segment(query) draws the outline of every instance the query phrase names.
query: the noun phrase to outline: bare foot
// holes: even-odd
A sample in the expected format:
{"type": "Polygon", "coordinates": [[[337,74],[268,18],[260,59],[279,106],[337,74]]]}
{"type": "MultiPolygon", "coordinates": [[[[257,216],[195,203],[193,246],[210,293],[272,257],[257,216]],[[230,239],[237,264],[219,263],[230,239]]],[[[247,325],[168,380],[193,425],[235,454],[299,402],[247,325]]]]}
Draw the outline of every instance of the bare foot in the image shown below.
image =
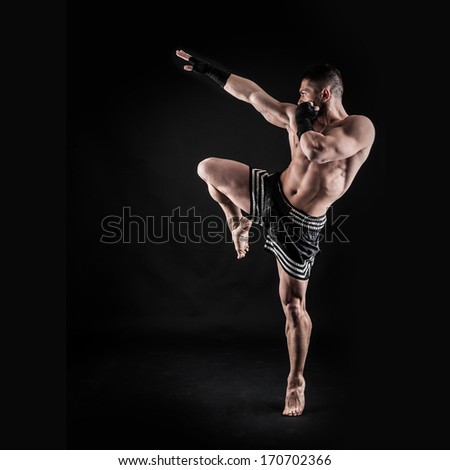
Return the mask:
{"type": "Polygon", "coordinates": [[[305,388],[305,384],[304,379],[295,383],[288,384],[286,392],[285,407],[282,414],[285,416],[299,416],[302,414],[305,404],[305,399],[304,394],[305,388]]]}
{"type": "Polygon", "coordinates": [[[251,221],[245,217],[241,217],[240,221],[231,222],[230,227],[234,244],[237,254],[237,259],[241,259],[245,257],[245,256],[249,250],[249,245],[248,240],[249,234],[249,230],[251,226],[251,221]]]}

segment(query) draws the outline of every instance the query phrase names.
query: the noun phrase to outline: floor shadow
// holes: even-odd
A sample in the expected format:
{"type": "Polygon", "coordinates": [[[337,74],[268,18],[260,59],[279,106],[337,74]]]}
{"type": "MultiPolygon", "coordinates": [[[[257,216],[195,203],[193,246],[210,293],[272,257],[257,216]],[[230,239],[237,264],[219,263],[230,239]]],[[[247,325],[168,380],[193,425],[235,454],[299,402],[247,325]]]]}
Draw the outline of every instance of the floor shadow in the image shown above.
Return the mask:
{"type": "Polygon", "coordinates": [[[182,449],[197,448],[202,449],[233,448],[237,449],[294,448],[339,448],[343,442],[342,435],[337,428],[339,408],[336,403],[336,390],[323,384],[335,383],[320,361],[311,361],[313,372],[308,387],[307,404],[303,416],[294,419],[283,416],[286,355],[268,349],[233,346],[234,348],[198,344],[194,346],[181,344],[167,348],[146,345],[138,342],[129,343],[88,351],[73,358],[69,370],[68,419],[68,448],[73,449],[134,449],[139,448],[182,449]]]}

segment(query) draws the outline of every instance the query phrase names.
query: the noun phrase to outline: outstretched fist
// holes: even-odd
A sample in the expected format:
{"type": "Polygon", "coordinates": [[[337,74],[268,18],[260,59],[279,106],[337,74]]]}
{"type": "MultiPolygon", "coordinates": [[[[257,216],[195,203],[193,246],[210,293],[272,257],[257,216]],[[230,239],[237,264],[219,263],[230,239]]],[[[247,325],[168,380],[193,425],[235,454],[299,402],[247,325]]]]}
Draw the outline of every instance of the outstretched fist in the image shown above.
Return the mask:
{"type": "MultiPolygon", "coordinates": [[[[176,55],[182,59],[186,61],[189,61],[192,56],[192,55],[189,54],[182,50],[176,50],[176,55]]],[[[187,71],[191,71],[193,70],[193,66],[191,65],[186,65],[182,68],[187,71]]]]}

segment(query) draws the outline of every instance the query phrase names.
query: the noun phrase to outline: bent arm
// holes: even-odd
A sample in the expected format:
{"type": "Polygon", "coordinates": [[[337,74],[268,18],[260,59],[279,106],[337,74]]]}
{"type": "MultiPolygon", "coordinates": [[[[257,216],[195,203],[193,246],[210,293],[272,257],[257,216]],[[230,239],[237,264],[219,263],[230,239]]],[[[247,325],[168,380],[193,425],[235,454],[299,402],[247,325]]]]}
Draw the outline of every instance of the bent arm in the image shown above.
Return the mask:
{"type": "Polygon", "coordinates": [[[326,163],[332,161],[345,159],[351,157],[361,150],[371,146],[374,140],[375,132],[372,122],[367,118],[363,116],[351,116],[346,119],[341,126],[332,129],[325,135],[315,131],[310,131],[306,132],[301,136],[300,143],[301,148],[306,157],[311,161],[320,164],[326,163]]]}
{"type": "Polygon", "coordinates": [[[239,100],[249,103],[259,112],[260,112],[267,121],[281,128],[288,128],[290,124],[288,112],[288,108],[295,109],[295,105],[287,103],[282,103],[272,97],[267,93],[258,85],[254,82],[245,78],[232,74],[230,75],[223,89],[239,100]]]}

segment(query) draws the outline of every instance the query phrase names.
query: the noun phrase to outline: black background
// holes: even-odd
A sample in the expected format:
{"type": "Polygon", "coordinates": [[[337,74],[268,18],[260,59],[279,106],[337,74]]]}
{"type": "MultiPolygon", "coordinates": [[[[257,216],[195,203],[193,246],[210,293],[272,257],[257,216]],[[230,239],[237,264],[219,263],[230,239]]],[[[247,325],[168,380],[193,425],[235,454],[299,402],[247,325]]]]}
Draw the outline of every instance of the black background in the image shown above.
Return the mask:
{"type": "MultiPolygon", "coordinates": [[[[200,21],[192,10],[158,15],[130,4],[106,8],[78,2],[67,7],[67,396],[66,411],[61,405],[61,383],[59,372],[37,370],[43,384],[51,384],[51,375],[58,377],[57,387],[44,387],[47,410],[31,405],[47,418],[53,432],[40,435],[28,427],[31,438],[26,442],[20,420],[13,438],[22,434],[22,448],[275,448],[399,448],[399,435],[404,448],[444,448],[443,437],[433,431],[433,413],[421,412],[423,403],[416,398],[422,385],[420,350],[425,339],[409,335],[412,312],[401,299],[393,300],[391,287],[403,275],[392,261],[391,216],[394,212],[389,174],[394,154],[387,127],[386,70],[396,73],[389,61],[403,44],[379,43],[380,24],[370,27],[325,2],[323,12],[265,11],[260,17],[221,13],[221,27],[214,17],[200,21]],[[290,162],[285,132],[269,125],[252,108],[232,98],[204,78],[184,73],[173,52],[179,47],[254,80],[280,101],[296,101],[299,75],[308,64],[328,60],[342,69],[345,87],[344,102],[347,112],[365,114],[373,120],[378,134],[372,152],[347,194],[333,206],[335,215],[351,214],[343,226],[350,244],[325,243],[315,265],[308,293],[308,308],[315,326],[306,371],[308,383],[306,414],[298,419],[281,418],[284,384],[288,367],[274,259],[255,242],[247,259],[237,263],[231,244],[139,244],[134,232],[131,244],[100,244],[102,218],[120,214],[125,205],[140,217],[169,215],[174,208],[195,208],[198,215],[220,214],[196,173],[197,162],[208,155],[225,156],[269,170],[280,170],[290,162]],[[282,32],[271,30],[274,23],[282,32]]],[[[64,381],[63,347],[56,359],[64,381]]],[[[360,19],[375,15],[376,9],[369,6],[360,19]]],[[[427,410],[433,409],[428,395],[427,410]]]]}
{"type": "Polygon", "coordinates": [[[381,249],[371,221],[384,204],[386,154],[384,117],[378,92],[380,79],[375,52],[352,39],[354,32],[347,31],[330,41],[319,37],[300,39],[289,28],[282,39],[261,31],[255,34],[208,34],[206,39],[196,40],[169,27],[158,36],[132,12],[119,10],[101,16],[83,18],[82,36],[69,28],[69,155],[68,180],[69,186],[68,447],[144,448],[149,445],[148,426],[159,430],[151,445],[163,448],[237,448],[354,447],[362,432],[357,417],[369,412],[372,388],[366,367],[373,367],[379,346],[373,333],[384,334],[376,322],[378,298],[368,274],[379,269],[381,249]],[[183,213],[194,206],[197,215],[221,214],[196,174],[196,165],[202,158],[213,155],[233,158],[255,167],[280,170],[287,166],[290,158],[286,132],[269,125],[252,108],[229,97],[212,82],[182,71],[182,62],[173,55],[177,47],[222,64],[235,73],[252,78],[280,101],[297,102],[301,69],[312,63],[326,61],[339,65],[345,80],[345,105],[348,112],[369,115],[377,129],[377,139],[371,155],[348,194],[334,206],[334,215],[351,214],[342,228],[351,243],[324,243],[309,288],[308,306],[315,324],[309,367],[312,382],[305,416],[301,420],[288,422],[280,416],[288,366],[284,334],[283,315],[278,301],[276,262],[255,243],[247,260],[236,262],[231,244],[168,243],[164,244],[138,243],[137,230],[131,231],[131,243],[101,244],[101,220],[108,215],[122,215],[122,207],[130,207],[132,214],[160,218],[179,206],[183,213]],[[342,422],[353,422],[348,436],[338,431],[342,422]],[[193,432],[197,437],[192,444],[184,436],[193,432]]]}

